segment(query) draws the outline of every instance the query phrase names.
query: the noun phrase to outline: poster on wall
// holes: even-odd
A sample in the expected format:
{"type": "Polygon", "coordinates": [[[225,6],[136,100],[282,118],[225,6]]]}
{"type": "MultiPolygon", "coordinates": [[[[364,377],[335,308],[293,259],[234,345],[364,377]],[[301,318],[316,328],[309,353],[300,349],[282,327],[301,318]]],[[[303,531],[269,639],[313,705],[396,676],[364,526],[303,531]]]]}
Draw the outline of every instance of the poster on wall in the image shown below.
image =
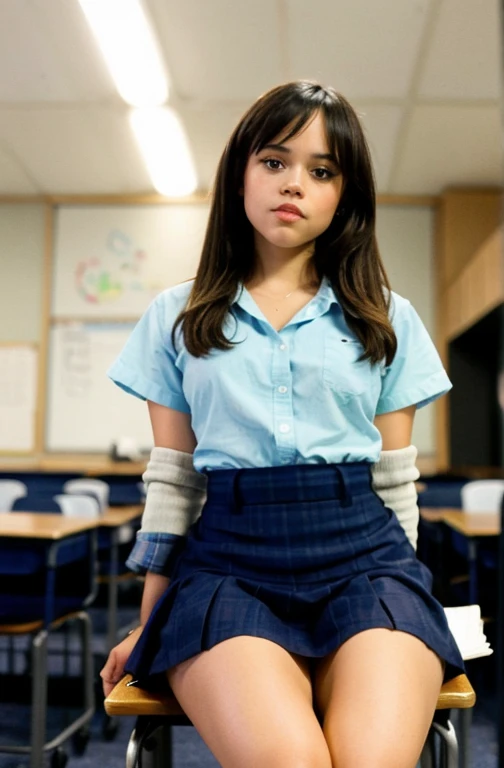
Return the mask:
{"type": "Polygon", "coordinates": [[[54,263],[54,284],[51,313],[54,318],[103,318],[120,319],[140,316],[154,297],[163,290],[195,276],[199,261],[207,223],[209,206],[205,203],[177,204],[163,205],[81,206],[62,206],[57,210],[55,220],[54,263]]]}

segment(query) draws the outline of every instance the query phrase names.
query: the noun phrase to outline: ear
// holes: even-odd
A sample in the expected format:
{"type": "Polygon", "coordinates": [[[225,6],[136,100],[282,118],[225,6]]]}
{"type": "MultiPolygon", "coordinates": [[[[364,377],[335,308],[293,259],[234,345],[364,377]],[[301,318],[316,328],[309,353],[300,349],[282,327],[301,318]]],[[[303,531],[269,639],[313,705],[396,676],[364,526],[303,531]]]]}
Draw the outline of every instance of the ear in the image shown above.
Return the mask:
{"type": "Polygon", "coordinates": [[[243,186],[239,188],[238,192],[239,196],[243,197],[244,195],[244,190],[243,186]]]}

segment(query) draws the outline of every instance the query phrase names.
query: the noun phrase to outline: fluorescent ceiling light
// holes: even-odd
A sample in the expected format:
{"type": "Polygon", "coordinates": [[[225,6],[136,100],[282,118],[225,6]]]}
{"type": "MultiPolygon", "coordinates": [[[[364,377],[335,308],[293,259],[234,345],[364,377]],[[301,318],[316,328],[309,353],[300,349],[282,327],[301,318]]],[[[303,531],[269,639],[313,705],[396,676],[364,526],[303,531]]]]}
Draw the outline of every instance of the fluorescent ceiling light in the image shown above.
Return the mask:
{"type": "Polygon", "coordinates": [[[181,197],[191,194],[197,187],[197,178],[191,153],[184,129],[176,113],[168,107],[162,108],[148,108],[132,110],[130,117],[130,122],[146,164],[155,189],[162,194],[171,197],[181,197]]]}
{"type": "Polygon", "coordinates": [[[120,95],[125,101],[134,107],[162,105],[168,98],[168,85],[161,53],[153,30],[144,12],[141,0],[78,0],[97,40],[120,95]]]}

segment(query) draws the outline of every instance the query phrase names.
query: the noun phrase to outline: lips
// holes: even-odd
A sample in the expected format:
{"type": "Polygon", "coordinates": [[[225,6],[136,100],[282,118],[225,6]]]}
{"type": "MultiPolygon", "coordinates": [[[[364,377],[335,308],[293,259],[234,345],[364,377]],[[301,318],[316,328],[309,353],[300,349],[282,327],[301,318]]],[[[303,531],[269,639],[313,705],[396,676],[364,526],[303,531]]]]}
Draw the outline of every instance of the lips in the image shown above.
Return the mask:
{"type": "Polygon", "coordinates": [[[300,209],[296,206],[292,204],[284,204],[275,209],[275,212],[282,212],[282,211],[304,218],[304,215],[300,209]]]}

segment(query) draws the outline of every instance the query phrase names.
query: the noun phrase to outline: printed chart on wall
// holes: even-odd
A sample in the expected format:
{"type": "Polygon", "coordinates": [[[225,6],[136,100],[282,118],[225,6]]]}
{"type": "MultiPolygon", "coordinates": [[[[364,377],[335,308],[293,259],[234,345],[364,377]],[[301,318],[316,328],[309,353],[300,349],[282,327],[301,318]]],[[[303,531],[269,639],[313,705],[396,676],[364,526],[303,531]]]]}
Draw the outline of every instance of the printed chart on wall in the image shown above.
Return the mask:
{"type": "Polygon", "coordinates": [[[0,452],[7,453],[32,453],[35,448],[35,425],[37,394],[37,372],[38,352],[34,346],[9,344],[0,346],[0,452]]]}
{"type": "Polygon", "coordinates": [[[188,204],[103,206],[61,206],[56,215],[54,262],[55,277],[52,312],[53,318],[69,317],[90,318],[126,318],[139,316],[158,293],[164,289],[194,277],[198,265],[208,217],[209,204],[188,204]]]}
{"type": "Polygon", "coordinates": [[[117,323],[81,323],[56,325],[51,329],[50,342],[47,419],[46,430],[46,449],[51,451],[74,452],[109,452],[113,443],[126,439],[141,451],[150,451],[153,442],[147,406],[145,402],[123,391],[107,378],[107,370],[122,349],[135,324],[117,323]]]}

